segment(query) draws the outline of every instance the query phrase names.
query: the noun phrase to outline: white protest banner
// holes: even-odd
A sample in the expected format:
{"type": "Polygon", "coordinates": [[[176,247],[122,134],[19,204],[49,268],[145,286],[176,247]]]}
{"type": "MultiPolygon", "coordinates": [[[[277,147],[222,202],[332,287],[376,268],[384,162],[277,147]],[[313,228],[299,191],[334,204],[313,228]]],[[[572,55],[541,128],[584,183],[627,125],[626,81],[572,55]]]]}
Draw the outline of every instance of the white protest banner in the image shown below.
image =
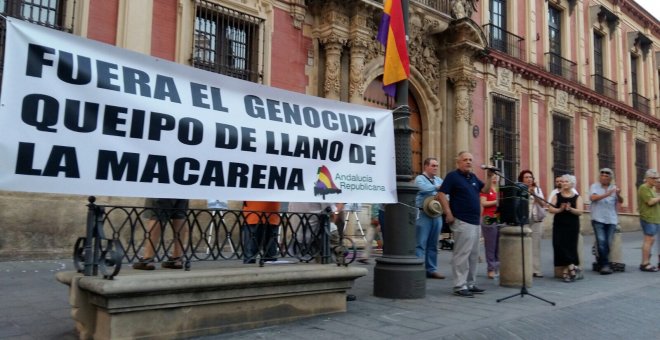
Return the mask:
{"type": "Polygon", "coordinates": [[[365,202],[396,203],[393,125],[390,111],[338,102],[281,90],[212,73],[129,51],[17,20],[8,20],[0,114],[0,190],[72,194],[176,198],[219,198],[226,200],[365,202]]]}

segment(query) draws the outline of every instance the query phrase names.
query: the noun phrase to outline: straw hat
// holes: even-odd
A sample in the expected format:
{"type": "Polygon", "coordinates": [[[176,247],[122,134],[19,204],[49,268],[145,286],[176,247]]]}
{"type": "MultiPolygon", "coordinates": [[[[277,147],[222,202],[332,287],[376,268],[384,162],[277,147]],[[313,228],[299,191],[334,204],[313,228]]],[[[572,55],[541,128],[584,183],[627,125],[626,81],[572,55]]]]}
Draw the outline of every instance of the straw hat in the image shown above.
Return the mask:
{"type": "Polygon", "coordinates": [[[426,198],[425,199],[423,203],[423,211],[429,216],[433,218],[438,217],[442,215],[443,211],[442,207],[439,201],[435,200],[435,196],[430,196],[426,198]]]}

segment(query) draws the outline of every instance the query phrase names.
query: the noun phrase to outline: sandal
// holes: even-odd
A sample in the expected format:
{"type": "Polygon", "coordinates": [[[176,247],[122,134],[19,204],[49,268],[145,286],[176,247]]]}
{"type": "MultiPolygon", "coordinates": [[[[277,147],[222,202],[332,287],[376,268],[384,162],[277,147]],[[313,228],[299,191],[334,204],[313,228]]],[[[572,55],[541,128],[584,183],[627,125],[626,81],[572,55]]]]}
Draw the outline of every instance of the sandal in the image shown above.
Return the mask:
{"type": "Polygon", "coordinates": [[[151,263],[153,262],[153,258],[140,258],[138,262],[134,263],[132,266],[133,269],[138,270],[154,270],[155,266],[151,263]]]}
{"type": "Polygon", "coordinates": [[[562,275],[562,278],[563,282],[572,282],[571,278],[568,271],[565,270],[562,275]]]}
{"type": "Polygon", "coordinates": [[[161,265],[162,268],[173,269],[182,269],[183,267],[182,260],[181,262],[181,257],[171,257],[166,261],[162,262],[161,265]]]}
{"type": "Polygon", "coordinates": [[[577,271],[579,270],[576,266],[571,264],[568,268],[568,273],[571,280],[571,281],[575,281],[575,280],[577,276],[577,271]]]}
{"type": "Polygon", "coordinates": [[[658,270],[658,268],[651,265],[650,263],[645,263],[647,264],[640,264],[640,270],[644,272],[657,272],[658,270]]]}

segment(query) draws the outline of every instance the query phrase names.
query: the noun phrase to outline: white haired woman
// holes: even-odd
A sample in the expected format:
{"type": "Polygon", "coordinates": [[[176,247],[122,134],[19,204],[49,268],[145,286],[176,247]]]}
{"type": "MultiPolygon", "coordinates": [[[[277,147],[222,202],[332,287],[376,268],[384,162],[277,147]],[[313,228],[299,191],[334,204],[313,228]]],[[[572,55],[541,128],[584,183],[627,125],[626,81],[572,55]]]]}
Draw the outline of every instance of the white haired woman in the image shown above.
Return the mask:
{"type": "Polygon", "coordinates": [[[553,225],[553,237],[554,263],[555,267],[564,267],[562,279],[566,282],[572,282],[581,277],[581,272],[578,253],[578,240],[580,229],[579,217],[583,212],[583,203],[581,197],[573,191],[576,181],[575,176],[569,175],[563,175],[560,180],[561,184],[561,188],[558,194],[553,197],[552,204],[548,209],[551,213],[555,214],[553,225]]]}

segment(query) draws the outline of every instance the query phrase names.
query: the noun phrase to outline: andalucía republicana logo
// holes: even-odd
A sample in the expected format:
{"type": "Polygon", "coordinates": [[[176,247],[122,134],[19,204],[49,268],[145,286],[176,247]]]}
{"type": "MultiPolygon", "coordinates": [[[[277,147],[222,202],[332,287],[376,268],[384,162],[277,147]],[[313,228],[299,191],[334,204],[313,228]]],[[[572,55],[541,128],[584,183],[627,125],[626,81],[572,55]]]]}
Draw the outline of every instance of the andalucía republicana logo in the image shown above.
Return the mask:
{"type": "Polygon", "coordinates": [[[315,184],[314,191],[314,196],[322,195],[323,199],[325,199],[325,195],[330,194],[337,194],[342,192],[342,190],[337,188],[337,187],[332,180],[332,175],[329,170],[326,166],[322,166],[318,168],[317,174],[318,178],[315,184]]]}

